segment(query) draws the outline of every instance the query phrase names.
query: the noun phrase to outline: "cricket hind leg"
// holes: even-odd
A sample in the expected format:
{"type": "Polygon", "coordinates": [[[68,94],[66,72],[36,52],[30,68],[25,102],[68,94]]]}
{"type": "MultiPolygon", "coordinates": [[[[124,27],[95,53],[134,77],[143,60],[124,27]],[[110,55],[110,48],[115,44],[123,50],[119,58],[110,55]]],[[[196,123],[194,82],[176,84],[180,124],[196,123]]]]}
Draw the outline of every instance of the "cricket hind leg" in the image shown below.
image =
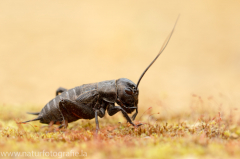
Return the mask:
{"type": "Polygon", "coordinates": [[[42,126],[41,125],[40,129],[47,128],[48,128],[47,133],[52,132],[54,130],[53,127],[53,126],[55,122],[53,121],[49,122],[48,125],[42,126]]]}
{"type": "Polygon", "coordinates": [[[60,93],[67,91],[67,89],[62,87],[59,87],[56,91],[56,96],[60,93]]]}
{"type": "Polygon", "coordinates": [[[41,126],[40,129],[42,129],[47,128],[46,133],[56,132],[60,131],[58,130],[62,128],[65,126],[60,124],[62,124],[62,121],[52,121],[48,123],[44,123],[49,125],[41,126]],[[56,124],[57,125],[61,125],[56,128],[54,125],[56,124]]]}
{"type": "Polygon", "coordinates": [[[59,128],[66,127],[69,122],[72,122],[82,118],[85,119],[93,119],[95,116],[95,112],[89,107],[84,104],[78,103],[77,102],[66,99],[62,99],[59,103],[59,108],[61,112],[63,117],[63,121],[62,125],[59,126],[59,128]]]}

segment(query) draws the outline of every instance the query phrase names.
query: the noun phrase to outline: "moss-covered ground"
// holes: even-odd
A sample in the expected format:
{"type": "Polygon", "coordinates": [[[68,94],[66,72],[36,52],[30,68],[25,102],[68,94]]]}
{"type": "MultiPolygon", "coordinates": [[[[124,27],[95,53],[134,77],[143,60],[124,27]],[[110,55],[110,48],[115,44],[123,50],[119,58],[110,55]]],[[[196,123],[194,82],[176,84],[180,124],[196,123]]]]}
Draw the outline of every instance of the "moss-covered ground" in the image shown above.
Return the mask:
{"type": "Polygon", "coordinates": [[[200,97],[194,96],[194,101],[188,109],[167,116],[163,114],[154,111],[154,108],[140,108],[140,112],[135,123],[144,123],[137,129],[125,121],[121,115],[117,115],[112,117],[107,116],[100,120],[100,131],[96,136],[95,131],[95,120],[80,120],[69,124],[68,129],[57,129],[57,126],[47,127],[37,121],[26,124],[17,124],[21,121],[23,121],[32,117],[24,113],[28,110],[37,110],[41,107],[35,107],[29,106],[15,107],[8,105],[0,105],[0,136],[1,158],[13,157],[19,154],[10,154],[13,156],[7,156],[11,153],[17,152],[25,158],[31,157],[42,158],[68,158],[71,156],[76,157],[76,153],[82,158],[178,158],[240,158],[240,125],[237,108],[229,110],[224,110],[219,107],[215,109],[211,106],[206,104],[200,97]]]}

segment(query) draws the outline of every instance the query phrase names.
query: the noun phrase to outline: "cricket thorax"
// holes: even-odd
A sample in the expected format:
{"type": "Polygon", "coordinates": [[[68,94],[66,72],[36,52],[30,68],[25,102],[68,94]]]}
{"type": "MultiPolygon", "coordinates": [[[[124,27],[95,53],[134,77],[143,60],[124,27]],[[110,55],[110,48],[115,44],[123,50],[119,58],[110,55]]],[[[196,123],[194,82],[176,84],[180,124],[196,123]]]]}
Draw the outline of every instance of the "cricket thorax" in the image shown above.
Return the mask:
{"type": "Polygon", "coordinates": [[[107,102],[111,103],[115,103],[117,96],[116,81],[117,80],[110,80],[106,81],[100,82],[97,84],[97,89],[99,96],[99,98],[107,102]]]}

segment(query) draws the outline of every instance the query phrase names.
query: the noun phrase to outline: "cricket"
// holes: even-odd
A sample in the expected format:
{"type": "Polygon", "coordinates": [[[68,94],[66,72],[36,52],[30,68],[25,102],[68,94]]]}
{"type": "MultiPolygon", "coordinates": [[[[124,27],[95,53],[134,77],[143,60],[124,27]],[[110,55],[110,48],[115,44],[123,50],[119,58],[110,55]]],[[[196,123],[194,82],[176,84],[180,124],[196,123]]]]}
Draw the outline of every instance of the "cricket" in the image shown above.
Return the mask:
{"type": "Polygon", "coordinates": [[[144,71],[136,84],[130,80],[126,78],[122,78],[115,80],[102,81],[102,82],[81,85],[71,89],[67,89],[62,87],[58,88],[56,92],[56,97],[47,103],[41,111],[42,112],[30,113],[27,114],[39,115],[34,119],[23,122],[21,123],[25,123],[38,120],[42,123],[48,124],[50,126],[61,123],[60,128],[64,127],[67,128],[68,124],[77,120],[82,119],[91,119],[95,118],[96,126],[96,133],[98,132],[99,126],[98,117],[102,118],[105,115],[106,109],[110,117],[118,112],[121,112],[126,120],[132,125],[136,127],[143,125],[141,123],[136,125],[132,122],[136,117],[138,113],[138,99],[139,91],[138,87],[141,80],[147,71],[156,60],[159,56],[164,50],[169,42],[171,37],[173,33],[179,17],[179,15],[170,34],[165,41],[162,46],[159,52],[155,58],[144,71]],[[127,115],[132,113],[134,110],[136,111],[131,118],[127,115]],[[116,102],[119,106],[115,106],[116,102]],[[62,93],[59,95],[57,94],[62,93]]]}
{"type": "Polygon", "coordinates": [[[117,158],[164,159],[240,159],[240,64],[240,8],[240,1],[221,1],[217,0],[194,1],[190,0],[182,1],[135,1],[123,0],[119,1],[105,0],[78,1],[80,0],[36,1],[27,0],[23,1],[0,1],[0,158],[21,158],[52,159],[57,158],[70,159],[113,159],[117,158]]]}

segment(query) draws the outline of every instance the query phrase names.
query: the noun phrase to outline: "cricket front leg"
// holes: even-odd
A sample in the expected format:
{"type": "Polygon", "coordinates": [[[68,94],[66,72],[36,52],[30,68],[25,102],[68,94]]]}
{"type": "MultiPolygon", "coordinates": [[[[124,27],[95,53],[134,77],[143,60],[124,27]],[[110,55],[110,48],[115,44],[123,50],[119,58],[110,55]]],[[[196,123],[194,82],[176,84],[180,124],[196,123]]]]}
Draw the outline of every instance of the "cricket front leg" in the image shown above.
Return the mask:
{"type": "Polygon", "coordinates": [[[114,104],[111,104],[109,105],[107,110],[109,115],[111,116],[115,114],[120,111],[121,111],[125,119],[131,124],[136,127],[143,125],[144,124],[139,123],[141,124],[136,125],[133,123],[131,119],[128,115],[126,111],[119,106],[115,106],[114,104]]]}
{"type": "Polygon", "coordinates": [[[134,121],[138,113],[138,108],[136,107],[126,107],[118,98],[117,101],[121,106],[122,107],[124,107],[126,109],[136,109],[136,113],[132,116],[132,120],[134,121]]]}
{"type": "Polygon", "coordinates": [[[132,120],[134,121],[138,113],[138,109],[136,107],[136,111],[134,115],[133,113],[132,120]]]}

